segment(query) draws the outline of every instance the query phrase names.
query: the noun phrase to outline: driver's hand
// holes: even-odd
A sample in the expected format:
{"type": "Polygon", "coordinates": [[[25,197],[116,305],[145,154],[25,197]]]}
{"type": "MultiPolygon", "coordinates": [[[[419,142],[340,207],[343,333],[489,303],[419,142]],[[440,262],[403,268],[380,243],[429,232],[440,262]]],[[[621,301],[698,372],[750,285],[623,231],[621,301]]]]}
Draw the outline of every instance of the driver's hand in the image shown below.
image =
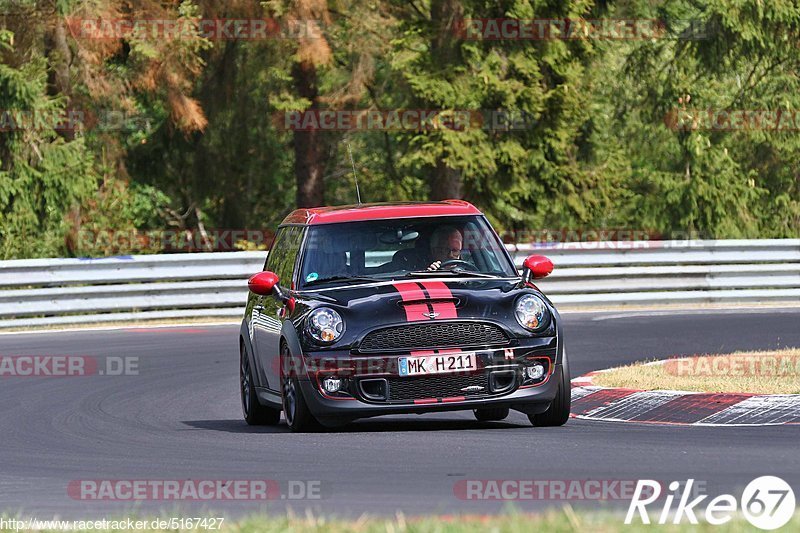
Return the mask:
{"type": "Polygon", "coordinates": [[[441,261],[435,261],[426,269],[429,271],[434,271],[439,269],[441,265],[441,261]]]}

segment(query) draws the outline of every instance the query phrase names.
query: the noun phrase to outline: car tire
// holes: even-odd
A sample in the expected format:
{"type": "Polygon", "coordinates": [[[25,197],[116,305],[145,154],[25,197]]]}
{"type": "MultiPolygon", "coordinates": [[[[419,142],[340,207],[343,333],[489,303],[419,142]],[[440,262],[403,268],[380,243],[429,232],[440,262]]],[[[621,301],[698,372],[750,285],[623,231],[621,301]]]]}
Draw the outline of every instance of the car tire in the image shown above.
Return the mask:
{"type": "Polygon", "coordinates": [[[540,414],[528,415],[529,420],[534,426],[547,427],[562,426],[568,421],[571,407],[571,386],[569,369],[567,361],[566,350],[564,350],[562,360],[562,369],[558,389],[555,397],[546,411],[540,414]]]}
{"type": "Polygon", "coordinates": [[[261,405],[257,397],[253,379],[253,375],[247,355],[243,348],[240,352],[240,393],[243,416],[248,425],[277,425],[280,420],[281,410],[261,405]]]}
{"type": "MultiPolygon", "coordinates": [[[[324,428],[311,412],[306,402],[298,380],[295,375],[283,377],[281,392],[284,416],[288,426],[292,432],[313,432],[322,430],[324,428]]],[[[284,358],[290,356],[288,348],[284,346],[282,352],[284,358]]]]}
{"type": "Polygon", "coordinates": [[[488,421],[499,421],[505,419],[509,414],[510,409],[507,407],[502,407],[498,408],[488,408],[474,409],[473,413],[476,419],[483,422],[488,421]]]}

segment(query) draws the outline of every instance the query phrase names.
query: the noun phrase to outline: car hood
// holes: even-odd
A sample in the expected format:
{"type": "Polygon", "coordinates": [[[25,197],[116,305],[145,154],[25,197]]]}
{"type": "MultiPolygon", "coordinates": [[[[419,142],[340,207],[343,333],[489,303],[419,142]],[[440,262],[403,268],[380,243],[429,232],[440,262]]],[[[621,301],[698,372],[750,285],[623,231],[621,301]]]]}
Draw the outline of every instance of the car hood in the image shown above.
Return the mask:
{"type": "Polygon", "coordinates": [[[418,279],[351,285],[316,291],[306,291],[298,294],[298,320],[302,321],[311,309],[321,306],[333,308],[343,316],[346,328],[345,333],[336,346],[351,345],[368,331],[381,327],[416,322],[430,322],[446,320],[477,320],[490,321],[501,325],[514,336],[530,336],[531,334],[519,326],[514,316],[514,303],[522,293],[535,293],[551,304],[534,286],[524,284],[520,278],[418,278],[418,279]]]}

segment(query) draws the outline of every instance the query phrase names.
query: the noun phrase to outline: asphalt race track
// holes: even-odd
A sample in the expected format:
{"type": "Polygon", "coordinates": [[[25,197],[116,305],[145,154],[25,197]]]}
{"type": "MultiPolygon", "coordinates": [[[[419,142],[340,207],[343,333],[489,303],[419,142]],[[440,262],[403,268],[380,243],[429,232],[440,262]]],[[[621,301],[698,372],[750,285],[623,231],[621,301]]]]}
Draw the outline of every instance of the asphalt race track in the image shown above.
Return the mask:
{"type": "MultiPolygon", "coordinates": [[[[565,480],[632,480],[650,478],[663,481],[697,479],[711,495],[739,492],[748,481],[762,475],[778,475],[800,489],[800,426],[758,427],[682,427],[572,420],[564,428],[534,428],[517,412],[503,422],[479,423],[468,413],[399,416],[359,421],[335,433],[291,435],[283,424],[276,428],[249,428],[240,417],[236,326],[190,326],[159,329],[38,333],[0,336],[0,355],[69,355],[138,357],[138,375],[63,377],[0,377],[0,512],[43,518],[97,518],[120,516],[134,510],[178,516],[206,511],[213,515],[312,510],[340,515],[446,512],[485,513],[504,509],[505,502],[458,499],[453,488],[459,480],[512,479],[565,480]],[[290,480],[318,482],[320,499],[275,499],[268,502],[220,501],[205,503],[84,501],[70,497],[67,488],[72,480],[192,479],[267,479],[279,481],[284,497],[290,480]]],[[[573,376],[631,361],[675,355],[800,346],[800,309],[741,312],[693,312],[689,314],[564,314],[573,376]]],[[[562,501],[516,501],[517,508],[533,511],[562,501]]],[[[596,508],[610,504],[591,501],[570,503],[596,508]]]]}

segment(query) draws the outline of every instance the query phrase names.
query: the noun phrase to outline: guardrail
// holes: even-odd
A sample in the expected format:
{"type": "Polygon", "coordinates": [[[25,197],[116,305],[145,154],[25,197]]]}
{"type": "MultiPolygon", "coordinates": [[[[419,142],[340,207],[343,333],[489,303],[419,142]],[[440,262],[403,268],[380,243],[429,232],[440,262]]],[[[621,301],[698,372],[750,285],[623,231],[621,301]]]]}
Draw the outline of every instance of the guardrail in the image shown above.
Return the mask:
{"type": "MultiPolygon", "coordinates": [[[[97,259],[47,259],[0,261],[0,328],[137,320],[233,317],[241,315],[246,296],[246,278],[262,269],[266,256],[264,251],[132,256],[97,259]]],[[[616,306],[676,303],[759,302],[800,302],[800,239],[774,240],[678,241],[646,241],[507,245],[519,268],[526,255],[538,253],[552,258],[556,268],[551,276],[536,283],[559,306],[616,306]]]]}

